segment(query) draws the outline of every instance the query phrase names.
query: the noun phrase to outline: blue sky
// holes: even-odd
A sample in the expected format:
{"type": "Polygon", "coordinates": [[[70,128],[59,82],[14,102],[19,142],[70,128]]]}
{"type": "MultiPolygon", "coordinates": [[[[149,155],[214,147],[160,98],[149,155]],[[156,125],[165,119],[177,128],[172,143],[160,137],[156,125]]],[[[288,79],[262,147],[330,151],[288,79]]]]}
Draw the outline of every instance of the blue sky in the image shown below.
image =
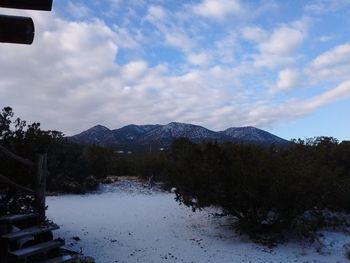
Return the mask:
{"type": "Polygon", "coordinates": [[[172,1],[160,0],[107,0],[103,1],[91,0],[80,1],[61,0],[54,2],[54,12],[19,11],[0,9],[0,13],[28,15],[33,17],[36,27],[35,43],[31,46],[25,46],[4,44],[0,45],[0,106],[11,105],[18,115],[30,121],[40,121],[44,128],[61,130],[69,135],[79,132],[96,124],[101,124],[111,128],[118,128],[131,123],[140,124],[157,123],[164,124],[174,121],[198,124],[217,131],[236,126],[256,126],[288,139],[310,137],[322,135],[333,136],[341,140],[350,139],[350,125],[347,115],[350,109],[350,0],[284,1],[265,0],[255,1],[223,0],[172,1]]]}

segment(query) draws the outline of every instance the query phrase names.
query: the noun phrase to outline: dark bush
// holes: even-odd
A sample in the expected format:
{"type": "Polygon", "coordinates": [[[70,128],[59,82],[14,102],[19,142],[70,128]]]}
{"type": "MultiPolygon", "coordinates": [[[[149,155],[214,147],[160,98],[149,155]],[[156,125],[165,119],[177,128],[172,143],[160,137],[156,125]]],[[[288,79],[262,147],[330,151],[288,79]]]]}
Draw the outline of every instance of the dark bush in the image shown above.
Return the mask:
{"type": "Polygon", "coordinates": [[[176,187],[177,200],[195,209],[212,205],[221,207],[227,212],[238,219],[238,228],[253,237],[268,233],[280,233],[291,229],[303,218],[304,232],[314,233],[325,221],[322,215],[305,218],[305,213],[327,209],[331,211],[350,211],[350,193],[346,189],[350,188],[349,173],[349,148],[342,145],[332,138],[321,137],[305,142],[301,141],[295,142],[288,148],[264,147],[249,145],[229,143],[225,144],[209,143],[195,144],[185,139],[175,141],[172,147],[171,155],[170,185],[176,187]]]}

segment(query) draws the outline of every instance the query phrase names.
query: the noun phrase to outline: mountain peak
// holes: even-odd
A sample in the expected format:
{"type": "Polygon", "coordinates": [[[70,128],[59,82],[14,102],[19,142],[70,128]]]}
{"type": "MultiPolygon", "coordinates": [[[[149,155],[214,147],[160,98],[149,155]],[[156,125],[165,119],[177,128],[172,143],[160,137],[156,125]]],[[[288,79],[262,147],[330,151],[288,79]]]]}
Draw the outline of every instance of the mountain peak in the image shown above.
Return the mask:
{"type": "Polygon", "coordinates": [[[102,145],[101,143],[104,139],[107,136],[111,134],[111,130],[106,127],[102,125],[96,125],[91,128],[78,134],[71,137],[70,138],[71,141],[79,143],[88,144],[97,144],[102,145]]]}
{"type": "Polygon", "coordinates": [[[102,125],[98,124],[99,125],[96,125],[89,129],[90,130],[97,130],[106,131],[110,131],[110,129],[102,125]]]}
{"type": "Polygon", "coordinates": [[[170,125],[191,125],[189,124],[180,122],[176,122],[174,121],[167,124],[170,125]]]}

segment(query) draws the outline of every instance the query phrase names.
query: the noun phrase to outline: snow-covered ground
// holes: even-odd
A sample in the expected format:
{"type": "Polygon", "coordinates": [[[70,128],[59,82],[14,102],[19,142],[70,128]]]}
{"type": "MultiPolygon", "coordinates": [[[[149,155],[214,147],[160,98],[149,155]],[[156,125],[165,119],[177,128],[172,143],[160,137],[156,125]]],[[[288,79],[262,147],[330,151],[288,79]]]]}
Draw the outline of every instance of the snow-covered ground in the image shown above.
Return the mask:
{"type": "Polygon", "coordinates": [[[236,235],[230,226],[229,218],[215,216],[213,208],[193,213],[191,209],[178,204],[174,199],[174,194],[146,188],[140,183],[133,181],[121,181],[111,185],[103,186],[100,192],[84,195],[66,195],[47,198],[48,208],[48,217],[60,225],[61,229],[55,234],[66,239],[66,244],[75,249],[95,258],[98,263],[108,263],[123,262],[127,263],[140,262],[150,263],[163,262],[181,262],[196,263],[213,262],[217,263],[228,262],[320,262],[326,263],[349,262],[345,257],[345,245],[350,242],[350,236],[336,232],[324,232],[324,248],[314,244],[292,242],[280,245],[273,249],[269,249],[251,242],[248,238],[236,235]]]}

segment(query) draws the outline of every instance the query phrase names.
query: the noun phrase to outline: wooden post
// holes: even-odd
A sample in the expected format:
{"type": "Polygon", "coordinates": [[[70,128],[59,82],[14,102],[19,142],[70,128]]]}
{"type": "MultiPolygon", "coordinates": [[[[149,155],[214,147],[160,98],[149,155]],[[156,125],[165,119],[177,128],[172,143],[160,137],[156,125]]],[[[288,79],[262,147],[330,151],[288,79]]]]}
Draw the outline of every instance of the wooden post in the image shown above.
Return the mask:
{"type": "Polygon", "coordinates": [[[38,156],[37,167],[37,171],[36,194],[36,203],[37,211],[39,215],[38,219],[39,223],[43,223],[46,219],[45,215],[46,205],[45,201],[46,189],[47,166],[47,154],[45,153],[46,154],[41,154],[38,156]]]}

